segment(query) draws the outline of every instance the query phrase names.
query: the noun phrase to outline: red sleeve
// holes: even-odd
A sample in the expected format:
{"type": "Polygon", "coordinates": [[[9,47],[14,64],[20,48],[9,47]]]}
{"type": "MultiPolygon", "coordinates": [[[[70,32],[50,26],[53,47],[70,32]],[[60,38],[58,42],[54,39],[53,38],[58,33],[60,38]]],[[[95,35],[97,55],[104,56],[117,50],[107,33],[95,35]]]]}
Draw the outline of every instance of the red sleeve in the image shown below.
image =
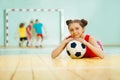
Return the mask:
{"type": "MultiPolygon", "coordinates": [[[[97,57],[97,55],[95,55],[86,45],[86,52],[84,56],[85,57],[97,57]]],[[[90,35],[87,34],[84,39],[88,42],[89,42],[90,35]]]]}
{"type": "Polygon", "coordinates": [[[84,39],[88,42],[89,40],[90,35],[87,34],[84,39]]]}

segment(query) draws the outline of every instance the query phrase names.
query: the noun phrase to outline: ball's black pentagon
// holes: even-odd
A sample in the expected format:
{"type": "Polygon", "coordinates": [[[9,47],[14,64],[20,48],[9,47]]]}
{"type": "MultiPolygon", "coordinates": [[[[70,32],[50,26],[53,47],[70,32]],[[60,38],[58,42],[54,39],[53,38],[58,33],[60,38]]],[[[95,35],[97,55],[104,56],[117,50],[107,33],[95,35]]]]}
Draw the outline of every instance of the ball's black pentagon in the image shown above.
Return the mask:
{"type": "Polygon", "coordinates": [[[66,51],[69,56],[71,55],[69,51],[67,49],[66,51]]]}
{"type": "Polygon", "coordinates": [[[81,45],[83,49],[86,47],[83,43],[81,45]]]}
{"type": "Polygon", "coordinates": [[[71,44],[71,48],[74,48],[78,45],[74,42],[72,43],[71,44]]]}
{"type": "Polygon", "coordinates": [[[81,56],[81,52],[76,52],[75,55],[77,57],[81,56]]]}

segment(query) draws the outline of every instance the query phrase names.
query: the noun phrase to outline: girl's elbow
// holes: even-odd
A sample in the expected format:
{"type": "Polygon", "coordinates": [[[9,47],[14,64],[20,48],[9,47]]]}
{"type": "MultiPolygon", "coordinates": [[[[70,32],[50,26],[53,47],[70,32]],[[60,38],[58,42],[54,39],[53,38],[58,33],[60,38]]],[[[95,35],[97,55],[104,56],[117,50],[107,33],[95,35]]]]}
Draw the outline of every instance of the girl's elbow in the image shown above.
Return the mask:
{"type": "Polygon", "coordinates": [[[104,59],[104,55],[103,55],[99,57],[102,59],[104,59]]]}
{"type": "Polygon", "coordinates": [[[56,58],[52,53],[51,57],[54,59],[56,58]]]}
{"type": "Polygon", "coordinates": [[[56,58],[54,50],[51,55],[51,56],[54,60],[56,58]]]}
{"type": "Polygon", "coordinates": [[[101,59],[105,58],[104,57],[103,52],[100,56],[101,59]]]}

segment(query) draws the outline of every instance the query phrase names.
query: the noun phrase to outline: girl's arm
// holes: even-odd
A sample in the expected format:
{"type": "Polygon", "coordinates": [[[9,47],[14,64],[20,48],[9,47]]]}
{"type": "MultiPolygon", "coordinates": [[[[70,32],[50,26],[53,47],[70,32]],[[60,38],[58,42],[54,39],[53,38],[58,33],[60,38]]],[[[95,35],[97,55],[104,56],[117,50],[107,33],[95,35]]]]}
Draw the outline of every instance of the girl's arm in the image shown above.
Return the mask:
{"type": "Polygon", "coordinates": [[[59,57],[59,55],[64,49],[69,41],[74,40],[71,38],[66,39],[68,38],[64,39],[58,47],[52,51],[51,57],[54,58],[56,58],[58,55],[59,57]]]}
{"type": "Polygon", "coordinates": [[[104,58],[103,51],[102,50],[97,43],[97,41],[92,37],[90,37],[89,40],[89,42],[88,42],[84,40],[83,41],[84,44],[91,49],[94,53],[95,54],[101,58],[104,58]]]}

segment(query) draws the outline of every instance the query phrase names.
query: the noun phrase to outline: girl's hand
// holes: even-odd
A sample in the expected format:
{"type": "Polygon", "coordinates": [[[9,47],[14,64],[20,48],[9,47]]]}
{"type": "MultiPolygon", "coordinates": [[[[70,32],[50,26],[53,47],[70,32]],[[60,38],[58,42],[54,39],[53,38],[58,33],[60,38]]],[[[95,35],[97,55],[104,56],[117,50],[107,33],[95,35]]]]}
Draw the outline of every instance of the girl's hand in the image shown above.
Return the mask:
{"type": "Polygon", "coordinates": [[[67,44],[69,42],[73,40],[73,38],[65,38],[63,41],[63,43],[67,44]]]}
{"type": "Polygon", "coordinates": [[[82,38],[76,38],[74,39],[80,42],[83,43],[86,41],[82,38]]]}

